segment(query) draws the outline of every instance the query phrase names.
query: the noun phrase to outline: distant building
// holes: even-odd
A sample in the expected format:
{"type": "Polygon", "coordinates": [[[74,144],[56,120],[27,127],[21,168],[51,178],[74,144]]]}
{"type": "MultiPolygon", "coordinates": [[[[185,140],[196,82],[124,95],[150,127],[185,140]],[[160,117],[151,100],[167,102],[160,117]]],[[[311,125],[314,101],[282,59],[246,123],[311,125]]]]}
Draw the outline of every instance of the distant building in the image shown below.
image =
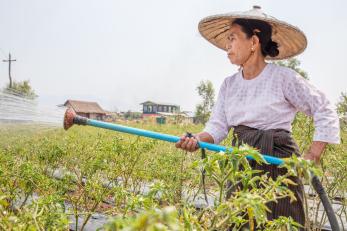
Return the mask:
{"type": "Polygon", "coordinates": [[[151,101],[147,101],[140,104],[143,105],[143,111],[142,116],[143,118],[147,118],[158,123],[193,123],[194,121],[194,116],[192,112],[186,112],[188,111],[181,112],[180,110],[180,106],[176,105],[177,104],[166,103],[162,103],[151,101]]]}
{"type": "Polygon", "coordinates": [[[143,105],[143,117],[150,116],[159,116],[161,112],[162,113],[166,114],[167,113],[172,114],[176,114],[180,112],[180,108],[178,105],[167,103],[162,103],[150,101],[147,101],[142,103],[139,105],[143,105]]]}
{"type": "Polygon", "coordinates": [[[73,100],[68,100],[62,105],[70,108],[71,108],[79,115],[87,118],[99,120],[104,120],[106,117],[106,111],[105,111],[100,107],[98,103],[94,102],[83,101],[73,100]]]}
{"type": "Polygon", "coordinates": [[[105,116],[103,120],[107,122],[115,122],[119,119],[120,115],[120,114],[116,112],[108,111],[105,110],[106,115],[105,116]]]}

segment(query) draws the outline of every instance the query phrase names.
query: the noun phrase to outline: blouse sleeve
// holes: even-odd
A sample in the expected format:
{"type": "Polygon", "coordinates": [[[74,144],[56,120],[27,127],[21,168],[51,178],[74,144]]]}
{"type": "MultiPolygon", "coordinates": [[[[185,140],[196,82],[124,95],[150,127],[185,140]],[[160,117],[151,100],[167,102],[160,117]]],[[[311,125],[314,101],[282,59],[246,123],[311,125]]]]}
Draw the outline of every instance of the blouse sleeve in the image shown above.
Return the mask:
{"type": "Polygon", "coordinates": [[[320,141],[337,144],[340,143],[340,129],[338,116],[333,106],[322,92],[317,89],[305,79],[295,72],[291,71],[289,75],[283,76],[284,78],[283,90],[286,100],[294,106],[298,110],[305,113],[306,115],[313,116],[315,129],[313,141],[320,141]]]}
{"type": "Polygon", "coordinates": [[[210,118],[205,127],[203,131],[208,133],[213,137],[215,145],[216,144],[218,144],[227,137],[229,130],[226,117],[225,110],[225,104],[226,84],[226,80],[225,80],[222,85],[219,92],[216,103],[215,104],[212,110],[212,112],[210,118]]]}

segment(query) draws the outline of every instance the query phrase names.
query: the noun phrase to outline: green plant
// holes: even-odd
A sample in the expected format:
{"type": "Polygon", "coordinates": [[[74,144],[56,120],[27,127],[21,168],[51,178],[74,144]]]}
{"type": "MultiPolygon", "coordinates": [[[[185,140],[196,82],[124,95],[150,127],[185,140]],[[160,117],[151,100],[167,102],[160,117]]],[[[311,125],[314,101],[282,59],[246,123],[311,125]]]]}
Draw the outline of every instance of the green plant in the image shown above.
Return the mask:
{"type": "MultiPolygon", "coordinates": [[[[39,132],[35,130],[22,127],[12,127],[0,133],[0,179],[1,229],[20,230],[26,227],[36,229],[35,219],[41,229],[68,229],[67,217],[75,216],[70,221],[76,225],[78,218],[84,217],[78,229],[87,226],[92,214],[97,212],[117,217],[117,223],[124,224],[123,228],[132,227],[142,219],[160,224],[161,227],[171,228],[161,215],[166,207],[175,207],[176,212],[170,213],[180,230],[222,230],[233,225],[237,229],[254,219],[253,227],[257,230],[257,224],[268,230],[278,230],[282,227],[289,227],[294,230],[297,225],[289,218],[281,218],[268,222],[264,217],[267,202],[291,195],[286,186],[292,184],[285,177],[274,180],[258,173],[249,167],[246,155],[253,155],[258,161],[263,162],[259,153],[247,146],[234,149],[234,153],[208,153],[207,159],[201,160],[198,153],[186,153],[178,150],[171,144],[114,132],[87,127],[73,127],[67,132],[60,129],[39,132]],[[191,200],[195,196],[201,193],[201,168],[206,169],[206,188],[209,198],[214,198],[215,204],[204,208],[195,208],[191,200]],[[227,199],[228,186],[226,182],[243,185],[227,199]],[[145,185],[150,186],[149,191],[142,191],[145,185]]],[[[331,199],[340,198],[342,206],[337,212],[338,218],[343,220],[346,213],[346,200],[341,199],[346,192],[347,185],[346,180],[346,131],[341,129],[342,145],[329,145],[323,156],[321,174],[322,181],[331,199]]],[[[300,113],[293,124],[293,133],[303,153],[312,140],[313,128],[312,121],[300,113]]],[[[196,132],[202,129],[201,125],[160,125],[132,123],[133,126],[165,133],[180,135],[187,131],[196,132]]],[[[294,157],[286,162],[289,174],[310,175],[311,165],[299,158],[294,157]]],[[[308,199],[313,199],[316,204],[308,209],[309,219],[317,228],[326,222],[326,217],[316,216],[319,200],[308,195],[308,199]]],[[[144,230],[149,230],[150,226],[144,226],[144,230]]],[[[223,144],[228,145],[229,138],[223,144]]]]}

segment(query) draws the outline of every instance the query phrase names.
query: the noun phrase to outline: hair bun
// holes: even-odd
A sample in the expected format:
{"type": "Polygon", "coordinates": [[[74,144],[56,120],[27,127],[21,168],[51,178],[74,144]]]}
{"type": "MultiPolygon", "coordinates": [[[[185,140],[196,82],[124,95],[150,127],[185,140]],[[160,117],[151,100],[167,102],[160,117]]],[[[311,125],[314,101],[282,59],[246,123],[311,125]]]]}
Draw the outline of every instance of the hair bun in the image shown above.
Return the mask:
{"type": "Polygon", "coordinates": [[[278,45],[278,44],[270,39],[270,40],[267,44],[265,50],[267,54],[271,57],[275,57],[279,54],[278,45]]]}

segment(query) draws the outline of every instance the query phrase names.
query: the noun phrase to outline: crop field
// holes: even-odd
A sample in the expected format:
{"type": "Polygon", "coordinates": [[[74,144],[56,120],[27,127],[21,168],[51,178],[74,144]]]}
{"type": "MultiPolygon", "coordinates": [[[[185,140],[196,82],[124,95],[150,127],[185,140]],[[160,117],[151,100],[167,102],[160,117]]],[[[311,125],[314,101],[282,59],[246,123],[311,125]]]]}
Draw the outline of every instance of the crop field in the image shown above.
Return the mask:
{"type": "MultiPolygon", "coordinates": [[[[293,183],[290,179],[291,174],[303,176],[307,189],[310,170],[320,175],[324,186],[335,206],[338,219],[342,228],[346,230],[347,156],[347,131],[342,128],[341,133],[343,142],[339,145],[332,145],[327,148],[320,167],[316,168],[301,159],[291,158],[284,167],[288,168],[288,174],[275,180],[263,175],[254,176],[256,172],[250,168],[245,156],[250,155],[260,162],[264,161],[257,151],[245,146],[230,153],[219,153],[207,152],[207,157],[202,160],[200,152],[188,153],[175,148],[174,144],[91,127],[74,126],[68,131],[59,128],[42,130],[35,129],[35,124],[25,129],[26,125],[2,125],[0,136],[0,230],[194,230],[240,230],[244,224],[249,223],[250,230],[295,230],[299,227],[292,219],[282,217],[273,221],[266,220],[266,203],[285,197],[295,198],[286,186],[293,183]],[[228,200],[226,197],[227,182],[244,185],[243,189],[234,191],[228,200]]],[[[327,227],[327,219],[317,196],[309,188],[305,194],[307,222],[313,231],[327,227]]],[[[203,125],[181,125],[169,124],[161,125],[130,122],[126,125],[179,136],[187,132],[200,132],[203,125]]],[[[313,133],[312,121],[299,114],[294,123],[293,134],[301,150],[307,149],[313,133]]],[[[231,136],[222,144],[229,146],[231,136]]]]}

